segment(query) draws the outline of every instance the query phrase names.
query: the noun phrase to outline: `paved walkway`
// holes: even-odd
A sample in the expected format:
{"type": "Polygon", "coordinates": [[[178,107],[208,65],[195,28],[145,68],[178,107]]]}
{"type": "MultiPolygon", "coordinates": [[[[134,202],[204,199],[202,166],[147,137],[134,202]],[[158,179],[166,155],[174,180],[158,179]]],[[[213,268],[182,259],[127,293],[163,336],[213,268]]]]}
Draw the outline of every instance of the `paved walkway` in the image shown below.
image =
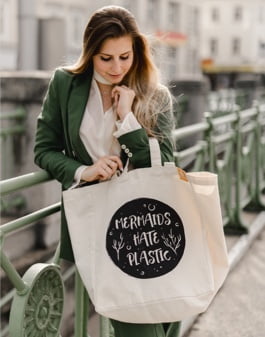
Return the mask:
{"type": "MultiPolygon", "coordinates": [[[[206,313],[201,314],[189,332],[185,334],[185,337],[265,337],[265,229],[260,233],[255,239],[247,252],[238,263],[228,276],[224,285],[215,298],[206,313]]],[[[241,251],[244,244],[243,239],[241,245],[241,251]]],[[[265,216],[263,216],[262,221],[265,222],[265,216]]]]}

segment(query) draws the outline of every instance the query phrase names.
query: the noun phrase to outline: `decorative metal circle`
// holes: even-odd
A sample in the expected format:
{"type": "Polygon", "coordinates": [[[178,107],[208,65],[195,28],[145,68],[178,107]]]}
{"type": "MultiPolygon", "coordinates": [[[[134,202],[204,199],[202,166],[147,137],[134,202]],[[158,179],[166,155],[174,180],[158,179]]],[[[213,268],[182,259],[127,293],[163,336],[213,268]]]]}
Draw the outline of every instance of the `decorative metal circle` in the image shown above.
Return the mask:
{"type": "Polygon", "coordinates": [[[15,294],[10,313],[10,337],[55,337],[59,336],[59,330],[63,312],[64,298],[64,288],[63,283],[58,266],[51,264],[45,264],[39,263],[30,267],[23,277],[23,281],[25,282],[25,291],[15,294]]]}
{"type": "Polygon", "coordinates": [[[34,336],[33,330],[36,336],[41,337],[52,336],[58,333],[63,307],[63,288],[61,283],[61,279],[58,273],[53,270],[47,270],[35,280],[35,284],[31,290],[25,309],[25,313],[24,326],[25,336],[31,335],[34,336]]]}

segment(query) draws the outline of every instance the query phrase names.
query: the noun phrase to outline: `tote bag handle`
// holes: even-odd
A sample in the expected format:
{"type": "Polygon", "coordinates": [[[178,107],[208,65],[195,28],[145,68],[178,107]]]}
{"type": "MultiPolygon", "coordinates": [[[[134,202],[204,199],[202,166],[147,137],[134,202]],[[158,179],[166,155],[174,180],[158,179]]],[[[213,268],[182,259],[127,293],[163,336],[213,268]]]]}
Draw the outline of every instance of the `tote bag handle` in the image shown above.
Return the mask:
{"type": "Polygon", "coordinates": [[[150,154],[151,158],[151,166],[153,167],[158,166],[162,166],[161,155],[161,153],[159,143],[157,139],[152,137],[152,138],[149,137],[150,154]]]}
{"type": "MultiPolygon", "coordinates": [[[[150,156],[151,160],[151,166],[153,167],[162,166],[161,155],[161,153],[159,143],[157,139],[153,137],[151,138],[149,137],[150,156]]],[[[128,159],[125,165],[124,170],[125,173],[129,171],[129,159],[128,159]]]]}

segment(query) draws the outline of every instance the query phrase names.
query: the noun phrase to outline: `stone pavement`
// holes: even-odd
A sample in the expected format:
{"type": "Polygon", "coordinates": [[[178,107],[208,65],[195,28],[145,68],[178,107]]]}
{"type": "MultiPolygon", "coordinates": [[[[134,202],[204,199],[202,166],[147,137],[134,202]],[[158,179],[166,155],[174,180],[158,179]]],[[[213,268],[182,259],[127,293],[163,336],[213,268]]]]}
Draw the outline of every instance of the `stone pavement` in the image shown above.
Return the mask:
{"type": "Polygon", "coordinates": [[[250,228],[255,231],[240,238],[236,244],[230,247],[229,254],[230,261],[233,269],[230,272],[223,286],[211,304],[206,313],[200,315],[192,326],[190,323],[190,330],[183,335],[186,337],[265,337],[265,225],[265,212],[262,212],[254,221],[250,228]]]}

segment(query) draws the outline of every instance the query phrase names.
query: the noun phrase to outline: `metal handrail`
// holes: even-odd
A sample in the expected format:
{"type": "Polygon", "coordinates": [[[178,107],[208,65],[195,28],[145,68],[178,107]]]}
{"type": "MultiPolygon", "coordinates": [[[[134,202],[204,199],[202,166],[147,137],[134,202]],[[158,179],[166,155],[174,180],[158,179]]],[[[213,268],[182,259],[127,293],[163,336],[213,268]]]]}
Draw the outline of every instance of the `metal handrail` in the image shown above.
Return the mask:
{"type": "Polygon", "coordinates": [[[25,227],[26,226],[31,224],[32,223],[42,219],[48,216],[57,212],[61,209],[61,202],[49,206],[24,216],[18,219],[13,220],[5,224],[0,227],[0,237],[2,237],[7,234],[25,227]]]}
{"type": "Polygon", "coordinates": [[[28,174],[13,178],[4,180],[0,182],[0,191],[2,195],[4,195],[29,187],[51,180],[50,176],[47,171],[42,170],[44,171],[33,172],[28,174]]]}

